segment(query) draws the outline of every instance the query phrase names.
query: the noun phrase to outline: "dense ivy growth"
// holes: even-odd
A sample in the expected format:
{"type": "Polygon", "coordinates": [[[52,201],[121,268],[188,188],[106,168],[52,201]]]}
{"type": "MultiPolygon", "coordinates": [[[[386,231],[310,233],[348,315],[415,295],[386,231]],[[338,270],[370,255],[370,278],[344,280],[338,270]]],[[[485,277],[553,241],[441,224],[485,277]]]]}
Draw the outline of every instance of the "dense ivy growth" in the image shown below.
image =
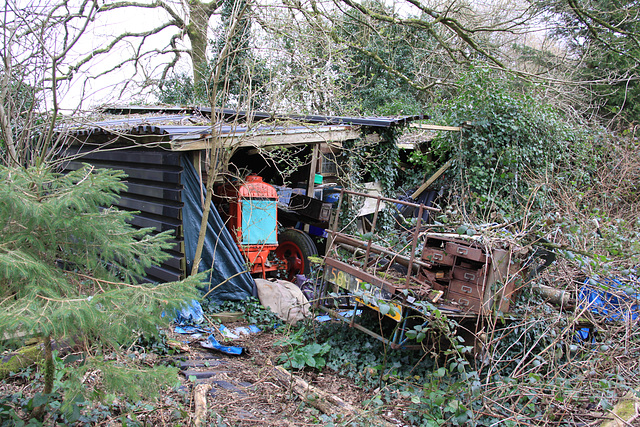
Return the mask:
{"type": "MultiPolygon", "coordinates": [[[[483,69],[471,69],[458,83],[460,89],[456,97],[445,102],[441,110],[435,113],[448,125],[463,126],[462,132],[441,133],[432,143],[430,151],[426,154],[416,153],[413,158],[414,163],[420,166],[434,169],[433,162],[440,163],[453,156],[454,162],[448,174],[465,203],[478,218],[488,219],[491,213],[509,217],[516,213],[521,213],[522,206],[527,206],[533,201],[540,202],[531,183],[531,177],[554,172],[569,165],[575,152],[581,150],[583,145],[580,134],[573,128],[552,108],[544,105],[532,93],[533,87],[522,88],[516,79],[498,75],[483,69]]],[[[577,169],[583,169],[585,165],[570,164],[577,169]]]]}

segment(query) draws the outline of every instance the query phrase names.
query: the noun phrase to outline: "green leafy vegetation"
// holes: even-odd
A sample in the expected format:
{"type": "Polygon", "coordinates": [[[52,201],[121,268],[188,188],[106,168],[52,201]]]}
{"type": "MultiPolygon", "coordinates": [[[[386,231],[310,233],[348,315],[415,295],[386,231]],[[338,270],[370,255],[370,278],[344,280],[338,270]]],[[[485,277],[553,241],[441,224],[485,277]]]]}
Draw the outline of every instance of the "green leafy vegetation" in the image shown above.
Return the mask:
{"type": "Polygon", "coordinates": [[[469,216],[485,221],[494,220],[498,217],[514,219],[526,213],[520,207],[538,208],[542,206],[530,176],[540,176],[560,170],[564,172],[570,163],[575,179],[588,179],[592,162],[580,164],[587,156],[588,145],[582,141],[583,135],[576,129],[571,128],[553,108],[545,105],[535,95],[535,88],[525,91],[518,87],[521,81],[480,68],[470,70],[459,82],[460,91],[440,108],[442,119],[446,124],[464,127],[461,132],[444,132],[430,144],[430,150],[426,153],[415,152],[412,161],[422,168],[435,171],[443,161],[453,158],[454,162],[447,175],[452,183],[450,190],[463,201],[460,206],[466,209],[469,216]]]}
{"type": "Polygon", "coordinates": [[[150,229],[136,229],[128,223],[133,214],[110,207],[124,188],[122,172],[96,169],[87,166],[66,175],[56,174],[45,168],[0,168],[0,282],[2,286],[2,301],[0,305],[0,323],[6,338],[18,346],[24,337],[36,337],[42,341],[44,349],[43,398],[34,403],[31,417],[42,418],[57,380],[67,402],[73,402],[79,394],[87,394],[100,398],[107,393],[123,393],[130,398],[155,395],[160,387],[175,384],[177,371],[173,368],[142,369],[124,358],[115,358],[122,346],[129,347],[141,336],[158,337],[158,327],[169,322],[171,313],[186,301],[197,297],[201,276],[194,276],[182,282],[156,284],[146,283],[142,280],[145,268],[156,265],[167,257],[163,250],[169,247],[171,235],[167,233],[152,234],[150,229]],[[84,363],[80,369],[56,369],[52,348],[52,341],[84,348],[84,363]],[[97,388],[92,390],[82,386],[82,376],[92,370],[100,372],[102,380],[97,388]]]}
{"type": "Polygon", "coordinates": [[[282,363],[285,368],[302,369],[306,367],[321,369],[327,364],[324,356],[331,348],[327,342],[323,343],[313,342],[306,344],[313,337],[305,327],[301,327],[296,330],[289,333],[283,338],[275,342],[276,345],[287,348],[287,352],[280,355],[278,361],[282,363]]]}

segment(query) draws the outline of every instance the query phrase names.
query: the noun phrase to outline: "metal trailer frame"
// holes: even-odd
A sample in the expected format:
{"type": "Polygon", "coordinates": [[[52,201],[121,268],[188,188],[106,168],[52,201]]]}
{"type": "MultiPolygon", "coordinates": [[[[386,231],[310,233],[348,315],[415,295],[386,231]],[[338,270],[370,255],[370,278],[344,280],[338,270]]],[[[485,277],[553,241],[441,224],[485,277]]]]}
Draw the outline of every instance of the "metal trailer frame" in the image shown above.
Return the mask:
{"type": "Polygon", "coordinates": [[[406,333],[415,319],[427,317],[421,308],[415,305],[416,298],[409,293],[430,288],[430,295],[422,300],[436,304],[444,294],[454,303],[439,304],[438,308],[450,317],[460,321],[478,321],[493,310],[508,311],[512,298],[517,292],[515,283],[520,266],[511,256],[511,250],[496,249],[484,250],[475,239],[466,240],[454,235],[431,233],[421,227],[423,215],[426,211],[439,212],[436,208],[400,200],[342,189],[329,235],[319,296],[314,307],[395,348],[418,349],[423,346],[410,344],[406,333]],[[408,256],[373,243],[372,238],[365,242],[338,230],[338,223],[345,195],[377,199],[370,229],[375,230],[382,201],[418,209],[416,224],[411,234],[410,252],[408,256]],[[358,313],[363,307],[380,312],[380,318],[387,317],[398,323],[392,335],[387,337],[362,325],[358,313]],[[375,267],[368,262],[373,253],[391,258],[388,264],[398,263],[407,268],[406,276],[392,281],[375,274],[375,267]],[[330,287],[350,293],[350,315],[346,316],[326,303],[332,298],[328,295],[330,287]],[[356,266],[342,261],[335,256],[338,247],[347,247],[364,253],[364,264],[356,266]],[[432,273],[438,268],[449,269],[447,283],[434,278],[440,273],[432,273]],[[448,248],[441,250],[428,247],[430,238],[448,248]],[[470,262],[477,270],[466,269],[470,262]],[[362,288],[369,288],[363,293],[371,298],[363,296],[362,288]],[[462,287],[463,296],[456,293],[462,287]],[[417,248],[422,256],[416,256],[417,248]],[[454,284],[448,289],[446,283],[454,284]],[[496,290],[497,282],[502,285],[496,290]]]}

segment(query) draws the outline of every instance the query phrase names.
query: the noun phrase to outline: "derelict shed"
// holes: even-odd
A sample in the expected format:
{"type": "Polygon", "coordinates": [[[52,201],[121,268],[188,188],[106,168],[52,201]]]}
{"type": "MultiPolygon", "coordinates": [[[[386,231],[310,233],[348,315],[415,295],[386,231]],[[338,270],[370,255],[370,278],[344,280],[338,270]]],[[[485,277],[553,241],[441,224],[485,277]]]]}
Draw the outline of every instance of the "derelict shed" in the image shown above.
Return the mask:
{"type": "MultiPolygon", "coordinates": [[[[200,109],[189,112],[177,108],[132,106],[107,108],[98,121],[66,129],[71,143],[67,153],[72,159],[64,165],[67,170],[74,170],[86,163],[99,167],[123,170],[127,175],[127,191],[121,194],[117,208],[137,212],[131,223],[136,227],[151,227],[159,232],[171,230],[175,236],[173,248],[168,253],[172,256],[161,265],[148,270],[147,280],[161,282],[180,280],[190,272],[202,216],[202,154],[216,142],[219,146],[233,150],[254,149],[277,146],[310,146],[314,156],[308,175],[313,177],[317,170],[319,145],[340,144],[345,141],[359,139],[362,133],[404,124],[421,116],[394,118],[356,118],[313,116],[295,117],[270,115],[266,113],[247,113],[224,109],[214,111],[218,123],[212,126],[210,109],[200,109]]],[[[206,246],[200,268],[204,269],[215,268],[210,282],[215,285],[233,277],[226,286],[216,290],[215,299],[226,300],[242,299],[253,292],[252,279],[244,270],[244,262],[237,247],[216,211],[212,208],[206,246]]],[[[308,183],[313,186],[313,179],[308,183]]]]}

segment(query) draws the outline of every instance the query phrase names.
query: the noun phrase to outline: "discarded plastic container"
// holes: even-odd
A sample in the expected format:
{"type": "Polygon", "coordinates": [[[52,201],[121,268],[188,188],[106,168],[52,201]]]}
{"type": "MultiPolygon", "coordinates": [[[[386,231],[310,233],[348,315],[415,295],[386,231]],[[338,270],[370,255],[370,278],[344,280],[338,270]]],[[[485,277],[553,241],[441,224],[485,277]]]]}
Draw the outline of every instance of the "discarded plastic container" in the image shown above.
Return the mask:
{"type": "Polygon", "coordinates": [[[334,204],[338,202],[341,189],[341,187],[337,186],[333,186],[335,187],[330,187],[324,188],[324,194],[323,201],[326,202],[330,203],[334,203],[334,204]]]}

